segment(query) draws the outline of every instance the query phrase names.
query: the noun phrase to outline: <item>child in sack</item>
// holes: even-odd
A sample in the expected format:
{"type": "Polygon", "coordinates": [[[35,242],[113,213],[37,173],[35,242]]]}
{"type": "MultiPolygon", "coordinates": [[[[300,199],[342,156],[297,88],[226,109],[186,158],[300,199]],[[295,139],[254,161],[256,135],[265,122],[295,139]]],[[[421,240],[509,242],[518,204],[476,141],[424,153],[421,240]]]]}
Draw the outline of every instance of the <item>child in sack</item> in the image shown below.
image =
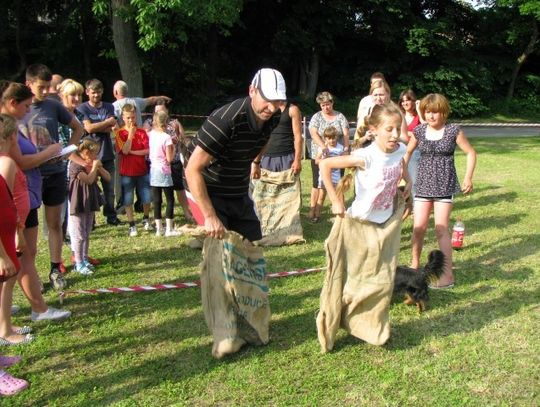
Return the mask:
{"type": "Polygon", "coordinates": [[[69,202],[69,220],[68,224],[75,260],[75,267],[74,271],[84,275],[91,275],[93,272],[93,267],[88,260],[89,237],[91,232],[95,214],[103,203],[100,191],[97,183],[98,177],[102,177],[105,181],[109,182],[111,177],[108,171],[103,168],[101,161],[96,158],[99,152],[99,145],[94,141],[86,138],[79,146],[77,154],[85,161],[86,165],[82,166],[71,161],[69,168],[69,190],[68,194],[69,202]]]}

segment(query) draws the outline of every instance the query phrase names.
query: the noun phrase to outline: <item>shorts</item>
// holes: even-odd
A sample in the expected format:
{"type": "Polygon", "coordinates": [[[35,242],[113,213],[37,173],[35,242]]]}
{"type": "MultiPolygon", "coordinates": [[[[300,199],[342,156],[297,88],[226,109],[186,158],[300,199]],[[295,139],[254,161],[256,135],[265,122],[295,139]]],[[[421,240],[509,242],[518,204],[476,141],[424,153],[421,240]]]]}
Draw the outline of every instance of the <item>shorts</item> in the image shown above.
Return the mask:
{"type": "Polygon", "coordinates": [[[67,195],[66,180],[66,176],[64,172],[59,172],[59,173],[48,175],[42,177],[42,201],[44,205],[49,206],[57,206],[63,204],[65,200],[67,195]]]}
{"type": "Polygon", "coordinates": [[[312,178],[312,187],[314,188],[318,188],[319,186],[319,167],[316,163],[314,159],[311,160],[312,178]]]}
{"type": "Polygon", "coordinates": [[[30,210],[26,219],[25,224],[25,228],[31,228],[36,227],[39,225],[38,216],[38,208],[35,208],[30,210]]]}
{"type": "Polygon", "coordinates": [[[172,187],[173,183],[171,174],[165,174],[159,169],[152,167],[151,166],[150,171],[150,186],[155,187],[172,187]]]}
{"type": "Polygon", "coordinates": [[[280,172],[288,170],[291,168],[294,161],[294,156],[295,156],[294,152],[280,156],[275,156],[271,157],[266,155],[261,158],[261,162],[260,167],[269,171],[276,172],[280,172]]]}
{"type": "Polygon", "coordinates": [[[238,233],[251,242],[262,239],[262,235],[260,222],[255,212],[253,200],[252,201],[247,194],[243,197],[235,198],[229,198],[210,196],[210,199],[218,217],[221,221],[226,229],[234,231],[238,233]]]}
{"type": "Polygon", "coordinates": [[[436,202],[449,203],[453,203],[453,195],[448,195],[450,196],[434,197],[429,197],[415,196],[414,199],[415,201],[424,202],[436,202]]]}
{"type": "Polygon", "coordinates": [[[178,161],[171,163],[171,173],[173,184],[173,189],[176,190],[185,190],[185,188],[183,180],[183,165],[182,163],[179,159],[178,161]]]}
{"type": "Polygon", "coordinates": [[[152,200],[151,195],[150,185],[149,178],[149,174],[138,176],[121,176],[121,181],[123,196],[123,200],[122,202],[124,206],[129,206],[133,205],[134,199],[134,191],[136,187],[138,195],[143,204],[150,204],[152,200]]]}

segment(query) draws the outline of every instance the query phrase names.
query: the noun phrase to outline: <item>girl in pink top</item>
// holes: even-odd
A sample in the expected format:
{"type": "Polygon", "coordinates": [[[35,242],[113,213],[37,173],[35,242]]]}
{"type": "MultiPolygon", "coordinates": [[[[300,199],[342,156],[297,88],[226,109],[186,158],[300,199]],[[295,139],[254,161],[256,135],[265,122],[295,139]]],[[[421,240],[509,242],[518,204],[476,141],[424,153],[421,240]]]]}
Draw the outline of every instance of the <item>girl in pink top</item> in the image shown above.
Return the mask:
{"type": "Polygon", "coordinates": [[[154,212],[154,217],[156,225],[156,236],[161,236],[163,232],[161,209],[162,205],[162,191],[166,196],[166,223],[165,236],[174,236],[180,234],[173,229],[174,205],[174,190],[170,164],[174,157],[174,145],[171,137],[166,131],[168,116],[166,112],[162,111],[156,111],[153,117],[153,128],[149,133],[149,157],[151,165],[150,168],[150,184],[152,189],[154,212]]]}

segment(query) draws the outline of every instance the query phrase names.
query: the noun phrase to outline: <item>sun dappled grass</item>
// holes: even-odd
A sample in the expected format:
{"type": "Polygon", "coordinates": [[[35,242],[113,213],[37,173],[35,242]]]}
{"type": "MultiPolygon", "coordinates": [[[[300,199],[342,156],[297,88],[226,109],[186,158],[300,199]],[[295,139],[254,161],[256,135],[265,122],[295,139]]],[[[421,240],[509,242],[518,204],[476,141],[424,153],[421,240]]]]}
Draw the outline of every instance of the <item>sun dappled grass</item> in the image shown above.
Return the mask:
{"type": "MultiPolygon", "coordinates": [[[[457,286],[454,290],[432,292],[428,309],[423,315],[397,301],[391,307],[392,337],[384,347],[370,346],[340,331],[334,352],[321,356],[316,335],[315,321],[323,275],[319,273],[271,281],[271,341],[266,347],[249,347],[220,362],[210,357],[211,339],[204,321],[198,289],[126,294],[67,295],[64,306],[74,311],[71,319],[61,324],[36,324],[37,341],[16,350],[24,355],[24,362],[9,371],[32,381],[30,389],[16,397],[2,400],[2,405],[78,405],[204,405],[360,405],[373,406],[432,405],[437,406],[540,405],[539,367],[540,232],[539,207],[540,139],[534,138],[512,139],[471,139],[479,154],[474,195],[457,198],[452,218],[463,217],[467,229],[465,249],[454,253],[457,286]]],[[[200,252],[185,247],[186,237],[165,239],[141,232],[138,238],[128,238],[126,225],[115,228],[99,225],[93,236],[90,253],[105,262],[91,279],[69,273],[69,289],[81,289],[197,280],[200,252]]],[[[307,244],[265,250],[269,273],[324,265],[323,243],[331,228],[327,203],[321,224],[303,223],[307,244]]],[[[407,264],[410,259],[411,220],[404,222],[399,263],[407,264]]],[[[29,308],[17,289],[15,303],[24,306],[15,323],[28,323],[29,308]]],[[[304,163],[304,213],[307,209],[309,189],[309,162],[304,163]]],[[[45,280],[47,253],[43,240],[40,244],[39,267],[45,280]]],[[[428,233],[424,255],[436,245],[432,230],[428,233]]],[[[52,306],[58,305],[58,297],[50,290],[45,295],[52,306]]],[[[464,156],[457,154],[458,173],[463,174],[464,156]]]]}

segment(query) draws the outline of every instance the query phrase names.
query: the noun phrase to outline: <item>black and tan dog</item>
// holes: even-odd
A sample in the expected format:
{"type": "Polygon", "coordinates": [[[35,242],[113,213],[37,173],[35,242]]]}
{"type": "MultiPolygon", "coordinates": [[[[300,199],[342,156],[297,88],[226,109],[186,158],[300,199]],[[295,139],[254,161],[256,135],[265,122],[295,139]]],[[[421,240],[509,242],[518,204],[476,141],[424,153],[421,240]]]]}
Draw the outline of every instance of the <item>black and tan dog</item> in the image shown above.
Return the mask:
{"type": "Polygon", "coordinates": [[[405,266],[397,266],[394,284],[394,294],[399,293],[404,293],[405,297],[404,303],[408,305],[416,305],[419,313],[425,310],[427,301],[429,300],[428,289],[429,283],[437,281],[444,272],[445,260],[444,254],[439,250],[434,250],[429,253],[427,264],[422,268],[416,270],[405,266]]]}

